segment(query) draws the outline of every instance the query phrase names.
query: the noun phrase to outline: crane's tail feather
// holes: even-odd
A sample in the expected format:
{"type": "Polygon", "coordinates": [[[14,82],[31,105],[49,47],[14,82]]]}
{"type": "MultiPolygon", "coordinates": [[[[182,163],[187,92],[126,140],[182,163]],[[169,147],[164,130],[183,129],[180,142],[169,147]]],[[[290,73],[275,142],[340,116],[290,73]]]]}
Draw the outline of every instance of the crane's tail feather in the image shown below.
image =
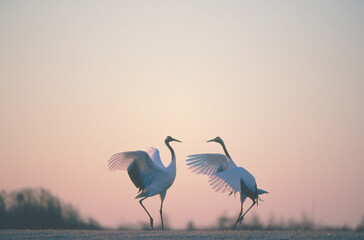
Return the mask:
{"type": "Polygon", "coordinates": [[[258,195],[265,194],[269,193],[269,192],[262,189],[259,189],[258,187],[257,191],[258,195]]]}
{"type": "Polygon", "coordinates": [[[148,196],[147,195],[146,191],[145,190],[143,191],[139,192],[141,191],[137,192],[140,193],[134,198],[136,199],[144,197],[148,196]]]}

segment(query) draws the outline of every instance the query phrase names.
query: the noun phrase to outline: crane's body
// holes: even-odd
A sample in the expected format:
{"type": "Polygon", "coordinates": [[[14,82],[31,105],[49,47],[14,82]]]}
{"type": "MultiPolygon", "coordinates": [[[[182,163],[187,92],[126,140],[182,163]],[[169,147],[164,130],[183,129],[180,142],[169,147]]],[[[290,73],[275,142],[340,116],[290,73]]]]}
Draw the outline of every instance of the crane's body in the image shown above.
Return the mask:
{"type": "Polygon", "coordinates": [[[151,147],[144,151],[133,151],[123,152],[115,154],[108,160],[109,171],[126,170],[131,180],[139,190],[139,194],[135,198],[142,198],[139,202],[148,215],[150,219],[151,228],[153,229],[153,219],[142,203],[146,198],[160,194],[161,200],[160,215],[161,219],[162,229],[164,229],[162,210],[165,197],[168,190],[174,182],[176,174],[176,157],[173,149],[169,144],[169,142],[174,141],[181,142],[169,136],[165,139],[165,143],[171,152],[172,158],[171,162],[166,168],[162,163],[159,152],[157,149],[151,147]]]}
{"type": "Polygon", "coordinates": [[[242,167],[238,167],[234,162],[230,156],[223,141],[220,137],[207,141],[220,143],[226,155],[215,153],[197,154],[188,156],[187,161],[190,169],[197,174],[201,174],[208,175],[211,187],[217,192],[221,191],[222,193],[226,192],[230,192],[230,194],[238,192],[240,193],[241,209],[237,220],[233,228],[235,228],[238,223],[241,223],[245,215],[254,205],[258,203],[260,193],[261,194],[268,193],[267,191],[257,188],[256,180],[252,174],[242,167]],[[243,215],[243,204],[247,197],[254,201],[247,211],[243,215]]]}

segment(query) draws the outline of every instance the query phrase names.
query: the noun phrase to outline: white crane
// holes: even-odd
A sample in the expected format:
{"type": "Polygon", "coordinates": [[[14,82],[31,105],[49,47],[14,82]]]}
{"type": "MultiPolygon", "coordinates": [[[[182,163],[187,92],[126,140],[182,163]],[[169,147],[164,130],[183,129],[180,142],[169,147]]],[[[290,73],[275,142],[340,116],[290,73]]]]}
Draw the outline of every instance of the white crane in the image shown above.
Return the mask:
{"type": "Polygon", "coordinates": [[[235,229],[236,225],[241,222],[248,211],[256,204],[258,205],[259,195],[261,194],[268,193],[267,191],[257,188],[257,185],[254,176],[245,169],[236,165],[231,158],[227,150],[223,141],[219,136],[206,142],[216,142],[221,144],[226,155],[214,153],[212,153],[189,155],[187,161],[190,169],[197,174],[208,175],[210,184],[216,192],[220,191],[223,193],[227,191],[230,192],[229,196],[233,193],[240,192],[241,204],[241,209],[238,217],[233,229],[235,229]],[[243,215],[243,204],[248,196],[253,202],[247,211],[243,215]]]}
{"type": "Polygon", "coordinates": [[[136,199],[141,198],[139,202],[150,218],[150,225],[153,230],[153,219],[142,203],[146,198],[159,194],[161,199],[160,212],[162,230],[164,230],[162,210],[164,201],[167,191],[174,181],[176,174],[176,157],[174,151],[169,144],[171,141],[182,142],[169,136],[166,136],[165,143],[171,152],[172,158],[171,162],[168,167],[165,167],[161,161],[159,151],[156,149],[151,147],[144,151],[133,151],[123,152],[112,155],[108,162],[109,171],[123,170],[127,170],[130,178],[136,187],[139,188],[139,194],[135,197],[136,199]]]}

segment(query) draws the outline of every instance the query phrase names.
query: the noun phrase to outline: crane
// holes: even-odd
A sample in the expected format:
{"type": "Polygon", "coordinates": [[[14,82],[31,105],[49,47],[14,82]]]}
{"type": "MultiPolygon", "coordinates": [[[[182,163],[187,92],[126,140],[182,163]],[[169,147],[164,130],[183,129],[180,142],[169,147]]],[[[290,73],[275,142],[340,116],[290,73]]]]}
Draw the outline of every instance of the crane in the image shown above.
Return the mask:
{"type": "Polygon", "coordinates": [[[142,202],[147,198],[159,194],[161,199],[160,214],[162,229],[164,231],[163,217],[163,204],[167,191],[174,182],[176,174],[176,156],[174,151],[170,145],[171,141],[182,142],[169,136],[166,136],[165,143],[170,151],[172,159],[169,165],[166,168],[161,161],[158,149],[150,147],[145,151],[132,151],[116,153],[108,160],[108,167],[110,172],[118,170],[122,171],[126,170],[131,180],[139,190],[138,195],[134,198],[139,199],[140,204],[148,215],[150,219],[151,228],[153,229],[153,219],[145,207],[142,202]]]}
{"type": "Polygon", "coordinates": [[[239,215],[233,227],[234,230],[237,224],[240,224],[249,210],[256,204],[258,205],[259,195],[269,192],[258,188],[254,176],[245,169],[236,165],[230,156],[223,141],[219,136],[206,142],[215,142],[220,143],[224,151],[225,155],[216,153],[210,153],[189,155],[186,161],[190,169],[197,174],[208,175],[210,186],[217,192],[221,191],[223,193],[230,192],[229,196],[233,193],[240,192],[241,207],[239,215]],[[253,203],[243,215],[243,204],[247,197],[251,199],[253,203]]]}

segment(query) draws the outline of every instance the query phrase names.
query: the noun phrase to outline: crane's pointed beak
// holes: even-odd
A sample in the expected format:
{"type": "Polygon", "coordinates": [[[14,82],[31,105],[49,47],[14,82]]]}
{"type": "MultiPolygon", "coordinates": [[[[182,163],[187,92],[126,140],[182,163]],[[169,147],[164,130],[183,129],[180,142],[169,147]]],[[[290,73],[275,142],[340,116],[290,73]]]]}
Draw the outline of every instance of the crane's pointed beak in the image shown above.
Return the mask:
{"type": "Polygon", "coordinates": [[[210,139],[212,140],[208,140],[207,142],[212,142],[216,140],[214,139],[210,139]]]}
{"type": "Polygon", "coordinates": [[[182,143],[180,140],[174,139],[172,140],[178,142],[182,143]]]}

